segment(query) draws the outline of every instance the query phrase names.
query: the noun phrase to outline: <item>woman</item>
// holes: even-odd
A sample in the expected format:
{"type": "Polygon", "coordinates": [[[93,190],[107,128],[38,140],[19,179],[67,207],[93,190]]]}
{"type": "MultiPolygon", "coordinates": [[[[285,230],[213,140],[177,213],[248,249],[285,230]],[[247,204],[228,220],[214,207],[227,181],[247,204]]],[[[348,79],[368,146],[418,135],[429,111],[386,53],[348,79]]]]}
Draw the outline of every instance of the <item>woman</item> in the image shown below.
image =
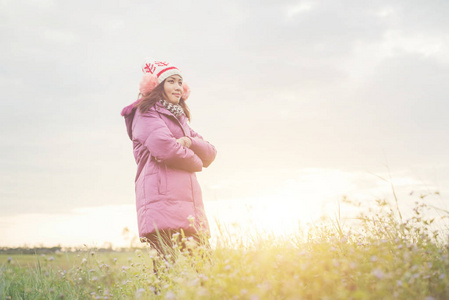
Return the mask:
{"type": "Polygon", "coordinates": [[[199,235],[209,237],[209,227],[203,204],[201,190],[195,173],[201,171],[203,167],[207,167],[215,160],[216,150],[214,146],[206,141],[189,127],[190,114],[186,101],[191,91],[183,81],[181,73],[178,68],[166,62],[146,60],[142,68],[144,73],[140,86],[139,100],[121,110],[125,120],[128,134],[133,143],[133,151],[137,166],[137,174],[135,180],[136,203],[138,222],[139,236],[143,242],[147,241],[161,253],[164,253],[164,244],[171,246],[171,238],[174,233],[180,233],[199,241],[199,235]]]}

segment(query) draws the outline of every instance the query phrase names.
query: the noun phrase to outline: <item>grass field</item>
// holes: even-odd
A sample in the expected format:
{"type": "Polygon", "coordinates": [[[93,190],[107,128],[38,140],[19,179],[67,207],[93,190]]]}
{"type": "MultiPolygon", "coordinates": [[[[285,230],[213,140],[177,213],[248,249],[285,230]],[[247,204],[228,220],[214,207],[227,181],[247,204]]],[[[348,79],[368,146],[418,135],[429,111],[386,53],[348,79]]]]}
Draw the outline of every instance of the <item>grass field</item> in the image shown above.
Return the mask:
{"type": "Polygon", "coordinates": [[[447,216],[443,216],[438,220],[434,217],[426,217],[427,206],[418,202],[412,217],[403,220],[399,212],[383,201],[378,201],[376,209],[360,215],[356,226],[344,227],[339,219],[323,221],[308,230],[289,236],[277,237],[262,233],[245,241],[224,231],[220,236],[219,243],[211,249],[187,241],[189,252],[182,252],[176,246],[172,257],[163,260],[154,250],[146,247],[130,253],[98,252],[89,248],[79,252],[38,255],[0,255],[0,299],[252,299],[449,299],[449,281],[448,238],[445,225],[433,226],[437,221],[444,225],[447,216]]]}

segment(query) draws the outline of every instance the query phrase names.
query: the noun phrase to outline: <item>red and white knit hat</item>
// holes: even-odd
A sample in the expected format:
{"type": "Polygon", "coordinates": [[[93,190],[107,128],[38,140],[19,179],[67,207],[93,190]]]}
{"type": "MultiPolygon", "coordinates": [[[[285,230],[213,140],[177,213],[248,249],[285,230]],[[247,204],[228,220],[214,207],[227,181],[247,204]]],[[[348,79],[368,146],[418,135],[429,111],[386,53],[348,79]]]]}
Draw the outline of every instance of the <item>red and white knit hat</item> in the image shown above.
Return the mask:
{"type": "MultiPolygon", "coordinates": [[[[180,70],[176,67],[165,61],[155,61],[151,59],[147,58],[142,66],[142,71],[144,75],[140,84],[140,93],[144,96],[148,95],[155,87],[166,79],[170,76],[174,75],[178,75],[182,77],[180,70]]],[[[182,97],[185,101],[190,94],[190,90],[187,84],[183,82],[183,89],[182,97]]]]}

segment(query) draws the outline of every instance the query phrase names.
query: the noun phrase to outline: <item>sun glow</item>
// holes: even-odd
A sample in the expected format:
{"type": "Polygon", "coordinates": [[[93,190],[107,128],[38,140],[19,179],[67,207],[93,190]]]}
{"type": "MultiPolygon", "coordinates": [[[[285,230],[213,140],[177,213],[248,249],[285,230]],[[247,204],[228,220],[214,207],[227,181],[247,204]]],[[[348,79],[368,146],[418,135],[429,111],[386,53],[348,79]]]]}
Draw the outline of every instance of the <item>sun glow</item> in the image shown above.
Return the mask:
{"type": "Polygon", "coordinates": [[[312,222],[324,215],[335,213],[337,208],[337,202],[347,192],[354,188],[353,178],[349,174],[334,170],[307,169],[300,172],[289,179],[278,183],[269,191],[265,191],[265,195],[243,198],[206,202],[207,213],[221,223],[231,224],[235,227],[245,228],[253,228],[259,231],[271,232],[277,234],[288,233],[297,230],[300,225],[312,222]]]}

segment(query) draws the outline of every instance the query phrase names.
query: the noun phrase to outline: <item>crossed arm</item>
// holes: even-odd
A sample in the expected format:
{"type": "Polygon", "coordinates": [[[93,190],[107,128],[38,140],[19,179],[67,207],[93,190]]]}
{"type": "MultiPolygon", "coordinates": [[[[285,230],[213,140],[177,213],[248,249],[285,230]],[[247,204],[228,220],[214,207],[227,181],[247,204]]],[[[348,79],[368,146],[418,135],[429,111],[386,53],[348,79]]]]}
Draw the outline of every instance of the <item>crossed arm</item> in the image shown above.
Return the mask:
{"type": "Polygon", "coordinates": [[[201,171],[203,167],[208,167],[214,160],[217,153],[216,148],[197,133],[189,127],[190,133],[190,137],[185,136],[178,139],[175,138],[163,120],[159,116],[157,112],[149,111],[149,112],[138,116],[133,129],[133,137],[146,147],[154,158],[160,162],[164,163],[168,166],[191,172],[196,172],[201,171]]]}
{"type": "Polygon", "coordinates": [[[215,147],[207,141],[203,139],[203,137],[190,128],[191,137],[182,137],[176,141],[185,147],[186,147],[191,149],[202,161],[204,167],[208,167],[214,160],[216,156],[217,152],[215,147]]]}
{"type": "MultiPolygon", "coordinates": [[[[133,138],[137,140],[146,147],[154,158],[170,167],[176,168],[190,172],[198,172],[202,170],[203,166],[203,160],[191,149],[182,145],[184,140],[178,139],[175,138],[165,123],[159,116],[157,112],[148,111],[148,113],[136,115],[133,131],[133,138]]],[[[192,140],[191,148],[194,143],[192,140]]]]}

